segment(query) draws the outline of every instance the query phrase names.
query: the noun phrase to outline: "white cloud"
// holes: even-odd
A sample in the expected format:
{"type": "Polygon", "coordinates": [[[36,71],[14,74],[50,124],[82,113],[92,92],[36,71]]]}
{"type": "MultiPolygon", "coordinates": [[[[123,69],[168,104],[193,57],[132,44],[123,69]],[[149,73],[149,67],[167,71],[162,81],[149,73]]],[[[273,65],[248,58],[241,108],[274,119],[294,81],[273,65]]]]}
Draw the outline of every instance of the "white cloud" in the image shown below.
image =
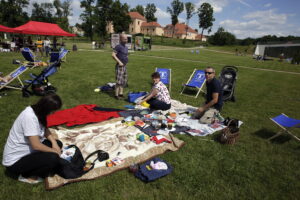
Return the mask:
{"type": "Polygon", "coordinates": [[[199,0],[197,4],[196,2],[196,7],[200,7],[204,2],[205,4],[205,2],[210,4],[213,8],[215,13],[219,13],[223,11],[224,7],[226,7],[230,2],[231,1],[236,1],[248,7],[253,7],[244,0],[199,0]]]}
{"type": "Polygon", "coordinates": [[[155,18],[156,17],[159,19],[163,19],[168,18],[169,20],[171,16],[168,12],[164,11],[158,7],[157,8],[156,6],[157,10],[155,14],[155,18]]]}
{"type": "Polygon", "coordinates": [[[272,6],[272,4],[270,3],[266,3],[268,4],[264,4],[264,7],[268,8],[272,6]]]}
{"type": "Polygon", "coordinates": [[[253,7],[251,5],[247,3],[243,0],[235,0],[242,4],[248,7],[253,7]]]}
{"type": "Polygon", "coordinates": [[[294,28],[294,26],[288,24],[287,20],[288,14],[283,14],[277,13],[277,11],[273,9],[270,10],[262,11],[257,11],[249,13],[243,16],[244,21],[232,20],[224,20],[220,22],[220,26],[224,27],[228,31],[234,34],[239,38],[254,37],[260,37],[266,35],[270,35],[268,34],[282,36],[289,35],[294,28]]]}
{"type": "Polygon", "coordinates": [[[80,1],[78,0],[72,0],[71,3],[72,12],[73,16],[68,16],[69,21],[70,25],[75,25],[77,23],[81,23],[82,21],[80,19],[80,15],[83,11],[83,8],[80,8],[80,1]]]}

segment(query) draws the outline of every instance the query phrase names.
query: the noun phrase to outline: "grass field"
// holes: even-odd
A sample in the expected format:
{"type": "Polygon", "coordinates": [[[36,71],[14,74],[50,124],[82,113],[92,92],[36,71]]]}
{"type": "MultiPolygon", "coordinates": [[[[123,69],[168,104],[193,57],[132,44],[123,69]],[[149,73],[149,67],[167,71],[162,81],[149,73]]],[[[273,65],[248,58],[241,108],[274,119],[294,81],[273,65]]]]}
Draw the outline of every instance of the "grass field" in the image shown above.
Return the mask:
{"type": "MultiPolygon", "coordinates": [[[[243,56],[200,49],[200,54],[192,54],[189,49],[171,50],[159,48],[164,50],[148,52],[137,52],[130,54],[128,67],[129,73],[129,87],[125,92],[149,90],[150,74],[154,71],[155,67],[172,68],[172,98],[194,106],[200,106],[204,101],[204,97],[200,95],[197,99],[180,95],[181,85],[186,82],[194,68],[202,69],[209,65],[214,66],[218,74],[224,65],[230,65],[239,66],[236,94],[237,102],[226,102],[221,115],[237,118],[243,121],[240,140],[233,146],[222,145],[212,140],[219,134],[203,137],[193,137],[185,135],[176,136],[187,143],[178,152],[169,152],[159,156],[174,166],[174,171],[169,175],[152,183],[144,184],[127,171],[123,170],[99,179],[71,184],[52,191],[45,191],[43,184],[29,185],[17,181],[7,176],[4,167],[0,166],[0,199],[7,200],[28,199],[32,200],[45,199],[87,199],[91,200],[102,199],[300,199],[300,169],[300,144],[286,136],[280,137],[269,143],[266,139],[280,130],[268,119],[282,113],[300,120],[300,83],[300,67],[286,63],[281,63],[276,60],[264,62],[257,61],[248,56],[243,56]]],[[[114,82],[114,62],[108,49],[104,51],[85,51],[71,52],[67,57],[67,61],[57,73],[49,78],[52,85],[58,88],[58,93],[64,102],[63,109],[70,108],[80,104],[96,104],[106,107],[121,108],[129,102],[116,100],[111,96],[105,93],[95,93],[93,89],[108,82],[114,82]]],[[[6,96],[0,98],[0,154],[2,159],[3,149],[10,129],[18,114],[27,106],[36,102],[38,97],[23,98],[20,91],[5,90],[6,96]]],[[[16,53],[0,53],[1,71],[7,74],[18,66],[10,64],[14,58],[21,59],[21,55],[16,53]]],[[[24,80],[28,78],[28,73],[38,73],[43,69],[37,68],[20,77],[24,80]]],[[[300,136],[300,131],[296,129],[295,133],[300,136]]],[[[88,44],[81,45],[88,49],[88,44]]]]}

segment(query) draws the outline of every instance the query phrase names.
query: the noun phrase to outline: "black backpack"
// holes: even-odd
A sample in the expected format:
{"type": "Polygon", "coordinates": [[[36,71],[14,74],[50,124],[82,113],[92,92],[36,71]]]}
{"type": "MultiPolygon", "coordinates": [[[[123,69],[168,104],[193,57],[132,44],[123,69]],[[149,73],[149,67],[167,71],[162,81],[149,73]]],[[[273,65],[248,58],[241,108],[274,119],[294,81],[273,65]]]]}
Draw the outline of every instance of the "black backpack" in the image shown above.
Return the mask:
{"type": "Polygon", "coordinates": [[[68,148],[72,148],[73,146],[76,150],[74,155],[70,161],[68,161],[65,159],[60,158],[60,166],[58,171],[57,174],[62,177],[66,179],[72,179],[80,177],[94,168],[95,163],[97,160],[101,161],[106,160],[109,158],[109,154],[106,152],[101,150],[97,150],[89,155],[88,155],[86,159],[84,159],[80,150],[76,145],[69,145],[68,148]],[[86,166],[87,160],[97,153],[97,157],[88,167],[86,166]]]}

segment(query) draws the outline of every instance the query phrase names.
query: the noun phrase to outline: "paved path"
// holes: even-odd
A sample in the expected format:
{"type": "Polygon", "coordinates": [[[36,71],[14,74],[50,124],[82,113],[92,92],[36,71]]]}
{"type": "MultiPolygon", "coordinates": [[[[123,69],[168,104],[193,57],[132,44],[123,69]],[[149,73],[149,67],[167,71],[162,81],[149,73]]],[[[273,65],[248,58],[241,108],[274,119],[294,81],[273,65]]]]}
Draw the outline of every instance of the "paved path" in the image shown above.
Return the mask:
{"type": "MultiPolygon", "coordinates": [[[[159,59],[173,60],[189,62],[202,63],[212,64],[217,65],[226,66],[226,64],[214,63],[212,62],[200,61],[185,59],[175,58],[165,57],[157,56],[143,55],[131,54],[131,56],[133,56],[147,57],[159,59]]],[[[277,70],[268,69],[258,68],[243,66],[237,66],[235,67],[241,68],[250,69],[254,70],[265,71],[281,73],[292,74],[296,75],[300,75],[300,73],[298,72],[292,72],[277,70]]]]}

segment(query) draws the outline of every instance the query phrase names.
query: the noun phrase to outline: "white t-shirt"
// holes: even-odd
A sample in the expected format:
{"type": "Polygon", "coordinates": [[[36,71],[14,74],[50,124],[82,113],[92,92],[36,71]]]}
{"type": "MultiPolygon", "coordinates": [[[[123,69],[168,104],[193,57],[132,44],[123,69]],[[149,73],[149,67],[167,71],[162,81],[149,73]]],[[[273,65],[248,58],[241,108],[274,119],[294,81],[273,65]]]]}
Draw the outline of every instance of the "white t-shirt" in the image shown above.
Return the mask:
{"type": "Polygon", "coordinates": [[[44,138],[45,129],[44,126],[39,123],[38,119],[33,110],[29,105],[21,113],[17,118],[14,123],[11,129],[4,149],[3,156],[2,164],[5,166],[10,166],[12,165],[23,157],[33,152],[34,151],[29,143],[28,136],[39,136],[42,142],[44,138]]]}
{"type": "Polygon", "coordinates": [[[44,46],[46,47],[50,47],[50,40],[44,40],[44,46]]]}

